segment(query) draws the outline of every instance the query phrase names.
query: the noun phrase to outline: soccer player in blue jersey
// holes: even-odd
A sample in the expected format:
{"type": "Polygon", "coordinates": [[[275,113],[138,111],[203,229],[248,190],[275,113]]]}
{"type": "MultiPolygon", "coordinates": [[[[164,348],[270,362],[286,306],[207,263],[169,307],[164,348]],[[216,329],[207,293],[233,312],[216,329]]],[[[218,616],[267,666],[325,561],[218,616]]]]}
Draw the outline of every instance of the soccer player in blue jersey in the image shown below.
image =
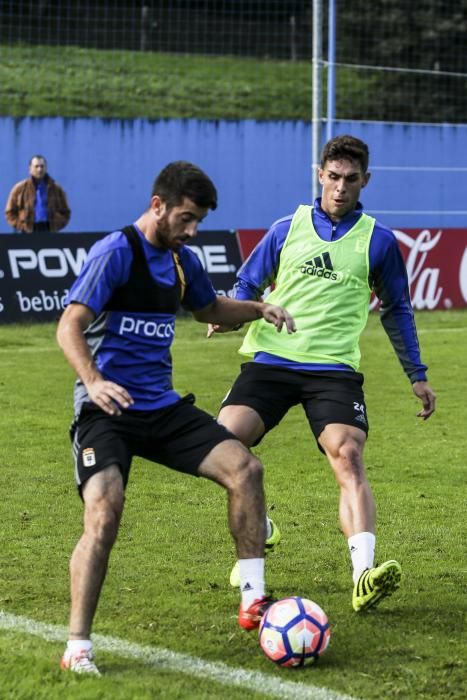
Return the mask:
{"type": "Polygon", "coordinates": [[[194,395],[181,396],[173,389],[170,347],[174,336],[177,311],[182,304],[198,321],[234,325],[263,317],[279,331],[294,332],[294,321],[283,308],[255,301],[245,303],[217,295],[196,255],[186,245],[196,234],[199,223],[217,204],[217,191],[208,176],[195,165],[180,160],[166,166],[155,180],[148,209],[132,225],[108,235],[94,245],[81,272],[68,294],[67,305],[57,328],[57,341],[78,377],[74,394],[74,422],[71,429],[77,486],[84,505],[84,531],[73,552],[70,563],[71,601],[69,640],[61,664],[63,669],[99,675],[92,651],[91,628],[112,547],[117,537],[132,458],[134,454],[188,474],[209,478],[224,487],[228,493],[229,525],[240,558],[249,562],[250,580],[248,590],[242,593],[238,623],[247,630],[259,626],[260,607],[266,603],[264,579],[265,513],[261,463],[229,432],[211,416],[194,406],[194,395]]]}
{"type": "MultiPolygon", "coordinates": [[[[360,357],[359,339],[367,321],[371,290],[381,299],[381,321],[416,395],[423,404],[418,416],[426,420],[435,410],[435,396],[427,381],[426,366],[422,363],[409,293],[406,270],[394,233],[364,212],[358,196],[371,177],[368,171],[369,152],[366,144],[353,136],[337,136],[325,144],[319,170],[322,195],[312,206],[300,206],[294,214],[276,221],[240,269],[234,295],[239,300],[259,299],[266,287],[275,286],[267,301],[285,305],[296,320],[297,332],[294,336],[273,336],[261,319],[251,324],[240,351],[254,359],[246,363],[222,406],[218,420],[249,447],[258,444],[264,435],[280,422],[291,406],[302,404],[319,448],[327,456],[340,488],[339,516],[341,528],[348,542],[353,569],[353,607],[355,611],[367,610],[399,587],[402,567],[394,559],[374,567],[376,510],[373,495],[365,473],[363,452],[369,429],[363,390],[363,376],[358,371],[360,357]]],[[[240,558],[231,574],[231,585],[247,585],[245,564],[240,558]]],[[[268,519],[266,546],[273,547],[280,539],[279,529],[268,519]]],[[[208,329],[208,335],[233,329],[215,326],[208,329]]]]}

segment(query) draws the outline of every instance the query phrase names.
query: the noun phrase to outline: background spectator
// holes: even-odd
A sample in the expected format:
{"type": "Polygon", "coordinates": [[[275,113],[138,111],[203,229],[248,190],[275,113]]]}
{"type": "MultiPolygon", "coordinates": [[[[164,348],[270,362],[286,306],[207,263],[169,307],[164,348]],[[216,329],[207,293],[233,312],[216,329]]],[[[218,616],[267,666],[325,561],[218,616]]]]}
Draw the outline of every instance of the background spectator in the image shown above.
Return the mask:
{"type": "Polygon", "coordinates": [[[71,213],[64,190],[59,186],[47,172],[47,161],[43,155],[34,155],[29,162],[29,169],[30,177],[17,183],[11,191],[6,205],[5,214],[8,224],[21,233],[45,232],[55,232],[61,230],[68,224],[71,213]]]}

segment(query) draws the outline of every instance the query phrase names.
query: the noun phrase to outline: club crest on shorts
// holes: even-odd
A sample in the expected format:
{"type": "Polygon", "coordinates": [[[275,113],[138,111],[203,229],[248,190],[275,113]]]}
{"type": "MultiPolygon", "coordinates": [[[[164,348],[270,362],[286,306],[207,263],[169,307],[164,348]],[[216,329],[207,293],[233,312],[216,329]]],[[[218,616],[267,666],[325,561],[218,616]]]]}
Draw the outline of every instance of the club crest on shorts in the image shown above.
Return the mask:
{"type": "Polygon", "coordinates": [[[85,448],[82,452],[83,463],[84,467],[91,467],[96,465],[96,459],[95,452],[93,448],[85,448]]]}

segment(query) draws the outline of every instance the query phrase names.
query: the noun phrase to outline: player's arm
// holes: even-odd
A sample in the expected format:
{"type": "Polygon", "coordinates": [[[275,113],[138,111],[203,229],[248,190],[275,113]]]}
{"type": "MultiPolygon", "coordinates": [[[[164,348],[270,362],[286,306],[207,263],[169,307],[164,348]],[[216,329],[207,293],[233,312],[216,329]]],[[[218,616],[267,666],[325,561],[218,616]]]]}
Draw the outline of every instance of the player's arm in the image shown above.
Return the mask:
{"type": "Polygon", "coordinates": [[[92,402],[111,415],[120,415],[120,407],[126,408],[134,402],[125,388],[104,378],[97,367],[87,342],[85,331],[105,307],[115,289],[124,284],[128,280],[132,259],[131,249],[127,240],[122,232],[116,231],[95,243],[90,250],[84,265],[67,296],[66,302],[67,306],[60,320],[57,331],[57,340],[68,361],[84,385],[92,402]]]}
{"type": "MultiPolygon", "coordinates": [[[[237,273],[237,280],[232,291],[232,298],[242,301],[260,300],[264,291],[274,282],[278,269],[280,253],[290,226],[291,217],[287,217],[274,223],[252,252],[248,258],[239,269],[237,273]]],[[[211,337],[215,333],[221,333],[240,329],[243,323],[233,325],[221,324],[210,324],[208,328],[207,337],[211,337]]]]}
{"type": "Polygon", "coordinates": [[[275,326],[279,333],[285,325],[288,334],[295,332],[295,322],[285,308],[263,302],[255,301],[239,301],[223,296],[217,296],[209,306],[193,312],[194,317],[201,322],[220,326],[224,326],[232,328],[241,324],[262,318],[275,326]]]}
{"type": "Polygon", "coordinates": [[[97,368],[85,338],[84,332],[96,317],[94,313],[88,306],[78,303],[71,303],[65,310],[59,322],[57,330],[57,341],[67,360],[85,386],[91,401],[107,413],[111,415],[121,415],[120,407],[127,408],[134,402],[125,388],[113,382],[105,380],[97,368]]]}
{"type": "Polygon", "coordinates": [[[426,372],[427,366],[422,363],[412,304],[411,303],[406,268],[396,239],[393,233],[383,228],[373,236],[370,253],[371,280],[376,294],[381,301],[381,322],[399,360],[412,385],[413,392],[422,402],[423,408],[417,415],[425,420],[431,416],[435,409],[436,397],[427,380],[426,372]]]}

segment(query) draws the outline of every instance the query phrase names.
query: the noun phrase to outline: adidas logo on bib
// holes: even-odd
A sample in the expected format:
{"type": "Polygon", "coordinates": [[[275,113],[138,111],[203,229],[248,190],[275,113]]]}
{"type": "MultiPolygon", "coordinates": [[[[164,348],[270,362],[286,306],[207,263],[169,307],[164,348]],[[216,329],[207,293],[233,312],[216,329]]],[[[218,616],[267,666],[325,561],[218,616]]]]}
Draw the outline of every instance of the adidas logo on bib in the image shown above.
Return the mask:
{"type": "Polygon", "coordinates": [[[324,252],[322,255],[314,257],[313,259],[307,261],[300,266],[300,272],[313,277],[325,279],[332,281],[340,281],[342,278],[342,273],[338,272],[334,270],[329,252],[324,252]]]}

